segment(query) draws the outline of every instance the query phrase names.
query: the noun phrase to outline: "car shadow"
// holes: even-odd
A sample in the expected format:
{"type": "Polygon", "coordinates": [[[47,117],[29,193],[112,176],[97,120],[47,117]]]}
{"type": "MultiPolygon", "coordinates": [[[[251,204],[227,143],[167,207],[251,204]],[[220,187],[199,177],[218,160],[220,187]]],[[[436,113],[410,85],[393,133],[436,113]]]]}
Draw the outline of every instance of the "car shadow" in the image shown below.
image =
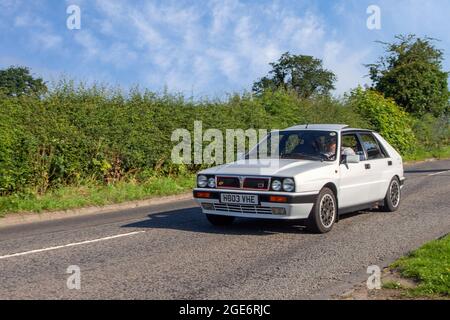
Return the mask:
{"type": "Polygon", "coordinates": [[[426,169],[424,170],[404,170],[404,173],[434,173],[441,172],[450,171],[450,169],[426,169]]]}
{"type": "Polygon", "coordinates": [[[199,233],[220,234],[241,235],[259,235],[261,236],[275,234],[289,234],[308,233],[303,225],[298,221],[288,221],[264,219],[237,218],[231,226],[214,226],[209,223],[199,207],[190,208],[149,214],[146,219],[121,226],[123,228],[133,228],[140,229],[144,228],[153,229],[168,229],[185,231],[199,233]]]}
{"type": "Polygon", "coordinates": [[[339,219],[340,221],[355,217],[361,215],[369,214],[375,212],[383,212],[379,209],[378,209],[374,208],[376,209],[365,210],[352,212],[343,214],[339,216],[339,219]]]}

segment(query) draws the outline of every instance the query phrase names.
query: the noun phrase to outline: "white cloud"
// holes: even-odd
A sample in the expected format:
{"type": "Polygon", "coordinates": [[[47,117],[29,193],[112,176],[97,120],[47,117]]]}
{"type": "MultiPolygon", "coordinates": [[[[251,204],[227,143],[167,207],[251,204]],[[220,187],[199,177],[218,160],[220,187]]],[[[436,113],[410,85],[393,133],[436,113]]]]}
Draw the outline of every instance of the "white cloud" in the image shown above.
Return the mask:
{"type": "Polygon", "coordinates": [[[31,11],[23,10],[13,18],[13,26],[16,28],[21,30],[21,32],[28,32],[30,40],[27,42],[32,45],[34,50],[49,50],[53,49],[58,48],[62,45],[63,41],[63,37],[59,35],[54,32],[50,22],[42,18],[38,15],[31,11]]]}
{"type": "Polygon", "coordinates": [[[120,19],[122,18],[123,14],[127,9],[126,5],[127,4],[122,1],[112,0],[96,0],[95,4],[97,8],[109,18],[120,19]]]}
{"type": "Polygon", "coordinates": [[[101,51],[99,42],[96,38],[90,31],[83,30],[78,32],[77,32],[74,37],[75,40],[84,50],[83,54],[88,58],[93,58],[99,55],[100,51],[101,51]]]}
{"type": "Polygon", "coordinates": [[[27,12],[25,12],[15,17],[14,22],[14,26],[23,28],[25,27],[40,28],[44,28],[48,29],[50,26],[50,24],[39,17],[31,14],[27,12]]]}
{"type": "MultiPolygon", "coordinates": [[[[117,55],[132,51],[138,52],[139,56],[138,62],[147,66],[142,68],[143,77],[153,86],[162,79],[172,90],[181,90],[204,83],[207,86],[226,86],[232,90],[239,90],[243,88],[250,88],[253,81],[262,76],[268,71],[270,62],[275,61],[285,51],[296,53],[307,53],[321,47],[321,42],[325,32],[322,20],[310,11],[298,16],[287,9],[274,3],[269,6],[243,2],[237,0],[221,1],[216,0],[206,3],[193,3],[188,5],[175,1],[156,3],[151,1],[136,5],[125,1],[115,0],[96,0],[96,6],[102,15],[96,19],[100,33],[112,39],[119,39],[129,47],[120,51],[117,55]],[[153,70],[149,76],[147,70],[153,70]]],[[[77,40],[83,44],[88,56],[96,56],[100,46],[98,41],[93,40],[91,35],[78,36],[77,40]]],[[[105,59],[101,61],[114,63],[114,59],[105,59]]]]}
{"type": "MultiPolygon", "coordinates": [[[[16,11],[10,24],[22,32],[29,31],[30,42],[45,50],[53,50],[58,54],[64,53],[65,58],[78,59],[87,71],[94,70],[112,74],[117,69],[130,70],[132,80],[156,90],[166,85],[172,90],[181,90],[207,92],[229,92],[235,90],[250,89],[253,82],[267,73],[270,68],[269,63],[275,61],[286,51],[296,54],[307,54],[323,59],[325,66],[338,74],[337,93],[342,93],[358,84],[368,82],[363,76],[368,72],[362,64],[373,61],[373,39],[368,40],[359,34],[364,32],[365,9],[355,13],[355,7],[365,7],[358,1],[338,1],[328,9],[336,20],[330,21],[326,13],[318,11],[320,6],[311,1],[296,3],[281,0],[269,2],[233,0],[213,0],[206,2],[162,1],[86,0],[65,0],[67,4],[79,4],[82,11],[82,30],[69,32],[63,26],[56,29],[54,21],[29,10],[16,11]],[[72,38],[77,46],[73,50],[72,38]]],[[[383,19],[392,19],[393,11],[384,10],[383,7],[396,8],[400,6],[381,1],[383,19]]],[[[0,0],[0,7],[15,7],[13,0],[0,0]]],[[[400,0],[403,6],[408,6],[408,1],[400,0]]],[[[426,5],[426,12],[431,11],[430,5],[426,5]]]]}
{"type": "Polygon", "coordinates": [[[113,65],[117,68],[123,68],[130,65],[133,62],[137,60],[137,56],[136,52],[129,48],[128,44],[121,42],[113,42],[109,45],[105,45],[89,31],[82,30],[75,35],[74,39],[83,49],[83,56],[88,60],[98,60],[104,63],[113,65]]]}
{"type": "Polygon", "coordinates": [[[4,14],[7,15],[14,13],[16,11],[22,6],[23,2],[20,0],[4,0],[0,1],[0,15],[4,14]]]}
{"type": "Polygon", "coordinates": [[[153,48],[162,46],[165,42],[163,38],[155,28],[149,22],[148,18],[138,11],[136,10],[131,13],[130,18],[133,25],[137,30],[138,37],[138,41],[145,44],[148,47],[153,48]]]}
{"type": "Polygon", "coordinates": [[[227,1],[211,1],[209,6],[211,10],[212,20],[212,24],[210,30],[210,35],[213,37],[223,35],[223,33],[227,31],[227,27],[236,17],[238,12],[242,12],[244,6],[236,0],[229,0],[227,1]]]}
{"type": "Polygon", "coordinates": [[[102,60],[108,63],[113,63],[116,67],[121,68],[129,65],[137,60],[137,54],[132,50],[130,50],[129,46],[125,43],[118,42],[112,44],[107,51],[103,56],[102,60]]]}
{"type": "Polygon", "coordinates": [[[62,37],[58,35],[50,33],[42,32],[41,33],[37,33],[33,38],[33,42],[37,45],[35,46],[42,48],[46,50],[58,48],[60,47],[63,41],[62,37]]]}
{"type": "Polygon", "coordinates": [[[369,79],[364,76],[368,73],[364,65],[369,57],[370,51],[368,50],[350,52],[350,50],[341,42],[330,41],[325,44],[324,55],[323,54],[324,66],[334,72],[337,76],[338,80],[336,86],[336,94],[342,94],[350,89],[357,87],[358,84],[362,85],[370,83],[369,79]]]}

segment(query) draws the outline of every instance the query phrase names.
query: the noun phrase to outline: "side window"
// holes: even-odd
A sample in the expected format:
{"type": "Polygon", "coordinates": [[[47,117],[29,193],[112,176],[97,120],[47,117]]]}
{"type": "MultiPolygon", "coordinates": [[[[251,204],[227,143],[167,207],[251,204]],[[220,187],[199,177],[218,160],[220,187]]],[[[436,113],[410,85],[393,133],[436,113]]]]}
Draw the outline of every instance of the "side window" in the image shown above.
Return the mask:
{"type": "Polygon", "coordinates": [[[348,134],[342,136],[342,148],[341,152],[345,151],[343,150],[347,148],[348,148],[353,150],[355,154],[359,155],[361,160],[365,160],[365,154],[363,149],[356,135],[357,134],[348,134]]]}
{"type": "Polygon", "coordinates": [[[385,157],[379,146],[377,141],[376,140],[371,134],[363,133],[364,134],[360,134],[361,139],[364,147],[367,152],[368,158],[368,160],[378,159],[383,158],[385,157]]]}

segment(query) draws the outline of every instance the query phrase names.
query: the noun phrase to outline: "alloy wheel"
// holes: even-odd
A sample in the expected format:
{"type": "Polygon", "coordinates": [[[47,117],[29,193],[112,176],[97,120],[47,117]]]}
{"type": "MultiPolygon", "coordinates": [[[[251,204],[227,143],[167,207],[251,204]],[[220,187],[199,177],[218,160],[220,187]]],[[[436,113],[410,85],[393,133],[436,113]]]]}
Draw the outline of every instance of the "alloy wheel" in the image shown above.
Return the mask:
{"type": "Polygon", "coordinates": [[[322,225],[326,228],[330,228],[332,225],[335,219],[336,212],[336,208],[334,200],[332,196],[328,194],[325,194],[322,198],[320,204],[320,218],[322,225]]]}
{"type": "Polygon", "coordinates": [[[397,180],[393,180],[390,187],[390,199],[393,207],[397,207],[399,205],[400,199],[400,188],[399,184],[397,180]]]}

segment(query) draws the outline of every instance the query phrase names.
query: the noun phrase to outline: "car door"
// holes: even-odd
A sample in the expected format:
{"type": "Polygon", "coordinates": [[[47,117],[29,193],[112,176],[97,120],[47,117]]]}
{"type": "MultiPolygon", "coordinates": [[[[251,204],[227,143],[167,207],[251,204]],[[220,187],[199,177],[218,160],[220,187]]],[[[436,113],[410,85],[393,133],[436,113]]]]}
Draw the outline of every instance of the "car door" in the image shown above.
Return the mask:
{"type": "Polygon", "coordinates": [[[392,163],[385,151],[371,132],[365,132],[359,134],[362,145],[366,154],[367,160],[364,162],[368,177],[370,177],[370,186],[368,192],[368,198],[369,202],[381,200],[384,198],[390,181],[389,172],[391,171],[389,167],[392,163]]]}
{"type": "Polygon", "coordinates": [[[340,179],[339,186],[339,195],[338,193],[339,208],[349,208],[363,204],[368,203],[368,196],[371,180],[367,173],[364,162],[365,158],[365,153],[358,136],[357,133],[343,133],[341,137],[341,151],[345,148],[351,148],[355,153],[360,155],[361,163],[343,163],[341,162],[339,170],[340,179]]]}

